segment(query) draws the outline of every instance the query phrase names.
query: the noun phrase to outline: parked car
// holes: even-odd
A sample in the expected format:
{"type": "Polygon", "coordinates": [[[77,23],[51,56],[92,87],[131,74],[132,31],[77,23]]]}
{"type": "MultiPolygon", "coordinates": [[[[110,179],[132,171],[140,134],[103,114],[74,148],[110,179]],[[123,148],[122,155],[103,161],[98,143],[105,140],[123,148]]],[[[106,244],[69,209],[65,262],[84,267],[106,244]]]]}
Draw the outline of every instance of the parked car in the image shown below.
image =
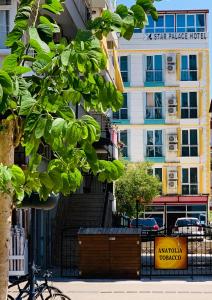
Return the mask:
{"type": "MultiPolygon", "coordinates": [[[[138,228],[141,228],[141,234],[144,235],[148,235],[152,233],[157,232],[159,229],[159,227],[155,219],[156,218],[138,218],[138,228]]],[[[137,224],[137,219],[133,219],[131,222],[130,227],[132,228],[136,228],[137,224]]]]}
{"type": "Polygon", "coordinates": [[[178,235],[188,236],[188,238],[192,238],[203,239],[204,232],[203,227],[200,223],[199,219],[198,218],[186,217],[182,218],[178,218],[175,223],[175,225],[173,229],[173,234],[178,235]]]}

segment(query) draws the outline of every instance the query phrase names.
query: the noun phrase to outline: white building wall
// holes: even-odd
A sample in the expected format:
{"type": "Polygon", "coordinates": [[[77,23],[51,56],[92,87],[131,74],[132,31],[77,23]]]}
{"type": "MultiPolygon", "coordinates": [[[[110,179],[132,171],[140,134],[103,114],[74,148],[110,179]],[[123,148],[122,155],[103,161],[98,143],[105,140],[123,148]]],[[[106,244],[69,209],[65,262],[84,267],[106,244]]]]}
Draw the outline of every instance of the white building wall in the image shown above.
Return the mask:
{"type": "Polygon", "coordinates": [[[130,124],[143,124],[144,120],[143,101],[144,101],[143,97],[143,93],[140,91],[133,91],[129,93],[128,94],[128,98],[129,100],[128,105],[128,109],[130,117],[130,124]]]}

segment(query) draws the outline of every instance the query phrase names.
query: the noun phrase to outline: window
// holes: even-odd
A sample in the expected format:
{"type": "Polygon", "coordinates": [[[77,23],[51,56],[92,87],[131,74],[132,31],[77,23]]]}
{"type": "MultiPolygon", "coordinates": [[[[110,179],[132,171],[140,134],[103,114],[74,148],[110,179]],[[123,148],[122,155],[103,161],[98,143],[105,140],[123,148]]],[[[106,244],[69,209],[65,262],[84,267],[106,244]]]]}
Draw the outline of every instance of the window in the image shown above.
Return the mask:
{"type": "Polygon", "coordinates": [[[203,14],[191,14],[185,15],[181,14],[176,16],[176,27],[177,25],[176,31],[179,32],[204,32],[205,30],[205,15],[203,14]]]}
{"type": "Polygon", "coordinates": [[[127,97],[127,93],[124,93],[123,96],[124,98],[122,108],[118,111],[113,113],[113,118],[116,119],[128,119],[128,108],[127,97]]]}
{"type": "Polygon", "coordinates": [[[181,57],[181,80],[184,81],[197,81],[197,56],[195,55],[184,55],[182,56],[181,57]]]}
{"type": "Polygon", "coordinates": [[[166,15],[165,18],[165,32],[175,32],[175,20],[174,15],[166,15]]]}
{"type": "Polygon", "coordinates": [[[205,15],[203,14],[197,14],[196,17],[196,31],[199,32],[205,32],[205,15]]]}
{"type": "Polygon", "coordinates": [[[158,176],[159,181],[162,182],[162,168],[155,168],[154,171],[155,174],[154,174],[157,178],[158,176]]]}
{"type": "Polygon", "coordinates": [[[148,171],[149,174],[154,176],[158,177],[159,181],[162,182],[162,168],[150,168],[148,171]]]}
{"type": "Polygon", "coordinates": [[[146,25],[145,30],[146,33],[154,33],[155,22],[154,21],[150,15],[148,15],[148,25],[146,25]]]}
{"type": "Polygon", "coordinates": [[[119,139],[122,144],[121,151],[120,151],[123,157],[128,157],[128,137],[126,129],[125,131],[120,131],[119,137],[120,137],[119,139]]]}
{"type": "Polygon", "coordinates": [[[120,68],[123,82],[128,82],[128,56],[121,56],[120,59],[120,68]]]}
{"type": "Polygon", "coordinates": [[[198,110],[197,105],[197,93],[195,92],[189,92],[187,93],[181,93],[181,117],[182,119],[191,118],[197,118],[197,114],[198,110]]]}
{"type": "Polygon", "coordinates": [[[195,129],[191,129],[189,130],[182,130],[182,156],[185,157],[190,157],[198,156],[198,145],[197,130],[195,129]]]}
{"type": "Polygon", "coordinates": [[[162,119],[162,93],[158,92],[154,93],[146,93],[146,119],[162,119]]]}
{"type": "Polygon", "coordinates": [[[155,22],[149,14],[148,19],[148,24],[145,28],[145,33],[155,33],[174,32],[175,30],[175,20],[174,15],[159,15],[157,22],[156,20],[155,22]]]}
{"type": "Polygon", "coordinates": [[[0,0],[0,5],[11,5],[11,0],[0,0]]]}
{"type": "Polygon", "coordinates": [[[4,44],[7,37],[7,35],[9,32],[9,10],[0,10],[0,33],[1,31],[0,40],[0,48],[2,49],[7,47],[4,44]]]}
{"type": "Polygon", "coordinates": [[[148,129],[147,134],[147,138],[146,155],[148,157],[162,157],[162,130],[153,130],[149,131],[148,129]]]}
{"type": "Polygon", "coordinates": [[[182,194],[185,195],[194,195],[198,194],[198,177],[197,168],[183,168],[182,171],[182,194]]]}
{"type": "Polygon", "coordinates": [[[162,55],[155,55],[153,56],[147,56],[146,59],[146,82],[159,82],[163,81],[163,79],[162,72],[163,74],[162,65],[162,55]]]}

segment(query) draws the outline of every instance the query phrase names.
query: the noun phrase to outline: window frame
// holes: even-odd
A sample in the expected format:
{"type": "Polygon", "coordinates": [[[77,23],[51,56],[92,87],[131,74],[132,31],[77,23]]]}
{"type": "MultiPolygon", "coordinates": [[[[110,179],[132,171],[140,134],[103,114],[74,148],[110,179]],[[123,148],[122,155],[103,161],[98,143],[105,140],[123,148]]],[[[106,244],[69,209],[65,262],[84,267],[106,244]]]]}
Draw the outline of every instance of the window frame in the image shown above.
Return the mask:
{"type": "Polygon", "coordinates": [[[129,71],[128,64],[128,55],[122,55],[124,56],[120,56],[120,70],[122,78],[122,79],[124,83],[129,82],[129,78],[128,69],[129,71]],[[127,61],[126,64],[126,70],[124,69],[122,69],[122,61],[123,57],[125,57],[127,61]],[[124,80],[125,77],[124,77],[126,74],[126,79],[128,80],[124,80]]]}
{"type": "Polygon", "coordinates": [[[6,31],[5,35],[6,33],[5,39],[2,45],[0,45],[0,51],[4,49],[5,49],[9,48],[3,44],[5,43],[8,34],[10,31],[11,29],[12,31],[13,22],[12,22],[15,17],[16,11],[13,0],[11,0],[10,4],[3,4],[1,5],[0,3],[0,11],[4,11],[8,12],[8,24],[5,24],[6,31]]]}
{"type": "Polygon", "coordinates": [[[181,101],[181,119],[197,119],[198,117],[198,92],[194,91],[190,91],[188,92],[181,92],[180,99],[181,101]],[[191,106],[190,102],[191,104],[191,93],[195,93],[196,95],[196,106],[197,107],[191,106]],[[187,106],[183,106],[182,103],[182,98],[183,94],[187,94],[187,98],[188,102],[187,106]],[[191,110],[196,110],[196,117],[191,117],[191,110]],[[188,111],[188,117],[183,117],[183,113],[182,112],[184,110],[188,111]]]}
{"type": "Polygon", "coordinates": [[[163,157],[163,130],[161,129],[154,129],[150,130],[146,130],[146,157],[150,158],[153,157],[163,157]],[[156,137],[156,131],[162,132],[161,133],[161,144],[157,144],[155,143],[156,137]],[[148,132],[153,132],[153,139],[152,144],[148,144],[148,132]],[[154,155],[152,156],[148,155],[149,150],[147,149],[149,148],[153,148],[154,155]],[[160,152],[158,150],[156,151],[156,148],[160,149],[161,155],[157,156],[159,155],[156,156],[156,152],[160,152]]]}
{"type": "Polygon", "coordinates": [[[114,112],[113,113],[113,119],[120,120],[128,120],[128,97],[128,93],[123,93],[124,101],[123,100],[123,105],[118,111],[114,112]],[[122,111],[126,111],[126,115],[127,117],[125,118],[122,117],[122,111]],[[124,106],[125,102],[126,100],[126,106],[124,106]]]}
{"type": "Polygon", "coordinates": [[[180,80],[183,81],[198,81],[198,55],[196,54],[184,54],[186,55],[181,55],[180,66],[180,70],[181,76],[180,80]],[[196,70],[194,70],[190,69],[191,61],[190,63],[190,58],[191,56],[195,56],[196,58],[196,70]],[[182,68],[183,62],[182,63],[183,57],[186,57],[187,59],[187,68],[185,69],[182,68]],[[196,79],[193,80],[191,76],[192,72],[193,74],[195,71],[196,79]],[[185,73],[187,78],[188,79],[183,79],[183,73],[185,73]]]}
{"type": "Polygon", "coordinates": [[[145,66],[145,81],[148,82],[163,82],[164,74],[164,59],[163,54],[154,54],[152,55],[146,55],[145,57],[146,61],[145,66]],[[157,68],[156,70],[156,57],[159,56],[161,57],[161,69],[157,68]],[[148,57],[154,58],[152,60],[152,68],[150,69],[148,69],[148,57]],[[148,72],[151,78],[152,76],[152,80],[147,80],[148,78],[148,72]],[[158,74],[160,78],[159,79],[161,80],[157,80],[157,78],[158,74]]]}
{"type": "Polygon", "coordinates": [[[182,195],[198,195],[199,189],[199,175],[198,168],[196,167],[192,167],[188,168],[182,168],[182,172],[181,176],[182,180],[181,181],[182,195]],[[198,177],[197,178],[196,182],[191,182],[191,170],[194,169],[196,170],[196,174],[194,174],[198,177]],[[186,170],[187,170],[188,174],[187,173],[188,178],[188,182],[184,182],[183,179],[184,175],[183,177],[183,171],[186,170]],[[184,189],[183,188],[184,186],[188,186],[188,193],[184,193],[184,189]],[[191,193],[191,189],[192,187],[196,187],[196,193],[191,193]]]}
{"type": "Polygon", "coordinates": [[[176,14],[176,23],[175,21],[176,27],[176,31],[177,33],[184,32],[191,32],[195,33],[200,32],[206,32],[206,14],[204,13],[191,13],[187,14],[176,14]],[[180,26],[180,27],[177,26],[177,16],[182,16],[184,15],[185,17],[185,27],[180,26]],[[204,17],[204,26],[197,26],[197,15],[203,15],[204,17]],[[188,26],[188,17],[190,16],[194,16],[194,25],[192,26],[188,26]],[[178,31],[178,27],[179,28],[184,28],[184,31],[178,31]],[[203,31],[198,31],[197,28],[203,28],[203,31]],[[188,29],[190,28],[194,28],[194,31],[189,31],[188,29]]]}
{"type": "Polygon", "coordinates": [[[121,146],[120,152],[123,156],[123,158],[128,158],[129,155],[128,150],[128,131],[126,130],[121,130],[120,132],[119,130],[118,137],[120,145],[122,142],[122,148],[121,146]],[[124,139],[120,136],[123,134],[126,134],[126,138],[127,142],[125,144],[124,141],[121,140],[124,139]],[[126,151],[127,156],[125,155],[123,155],[123,150],[126,151]]]}
{"type": "Polygon", "coordinates": [[[181,156],[184,157],[198,157],[199,155],[199,147],[198,143],[199,139],[198,133],[198,129],[191,129],[193,128],[189,129],[182,129],[181,134],[181,156]],[[196,135],[197,143],[195,144],[191,144],[191,131],[193,131],[191,130],[196,131],[196,135]],[[183,132],[187,132],[187,136],[188,144],[183,144],[183,132]],[[191,152],[192,148],[197,148],[197,155],[191,155],[191,152]],[[189,155],[183,155],[183,148],[188,148],[189,155]]]}
{"type": "Polygon", "coordinates": [[[146,92],[145,97],[146,95],[145,108],[145,119],[150,120],[162,120],[164,118],[163,111],[163,103],[164,101],[163,96],[163,92],[146,92]],[[148,106],[147,103],[148,105],[147,101],[148,97],[146,96],[149,94],[153,94],[154,106],[148,106]],[[155,106],[156,98],[155,100],[156,94],[161,94],[161,106],[155,106]],[[161,116],[160,118],[156,118],[157,110],[160,112],[158,113],[162,115],[161,116]],[[150,117],[149,118],[147,114],[148,108],[150,111],[150,117]],[[152,114],[153,117],[151,117],[152,114]],[[152,109],[152,113],[151,111],[152,109]]]}
{"type": "MultiPolygon", "coordinates": [[[[175,18],[175,14],[171,14],[171,13],[169,14],[159,14],[159,17],[163,17],[163,26],[158,26],[157,28],[157,21],[154,21],[153,19],[153,27],[149,27],[149,28],[145,26],[144,31],[144,33],[148,34],[151,33],[174,33],[175,31],[175,26],[176,22],[175,18]],[[173,16],[174,18],[174,22],[173,27],[166,27],[166,16],[173,16]],[[173,28],[173,31],[167,31],[167,28],[173,28]],[[162,29],[162,31],[157,31],[161,29],[162,29]]],[[[148,17],[150,16],[151,17],[149,14],[148,17]]]]}

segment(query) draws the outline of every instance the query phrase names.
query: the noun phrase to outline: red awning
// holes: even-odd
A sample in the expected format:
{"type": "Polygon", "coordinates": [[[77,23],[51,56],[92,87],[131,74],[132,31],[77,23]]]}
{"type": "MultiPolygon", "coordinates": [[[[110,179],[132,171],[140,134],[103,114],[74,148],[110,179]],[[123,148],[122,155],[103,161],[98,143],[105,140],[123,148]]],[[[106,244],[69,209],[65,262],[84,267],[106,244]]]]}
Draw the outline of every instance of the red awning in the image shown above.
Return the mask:
{"type": "Polygon", "coordinates": [[[154,199],[153,200],[153,204],[168,204],[170,203],[177,204],[181,203],[180,204],[184,203],[185,204],[191,204],[195,203],[202,204],[207,204],[208,202],[208,196],[160,196],[162,197],[158,197],[154,199]]]}

